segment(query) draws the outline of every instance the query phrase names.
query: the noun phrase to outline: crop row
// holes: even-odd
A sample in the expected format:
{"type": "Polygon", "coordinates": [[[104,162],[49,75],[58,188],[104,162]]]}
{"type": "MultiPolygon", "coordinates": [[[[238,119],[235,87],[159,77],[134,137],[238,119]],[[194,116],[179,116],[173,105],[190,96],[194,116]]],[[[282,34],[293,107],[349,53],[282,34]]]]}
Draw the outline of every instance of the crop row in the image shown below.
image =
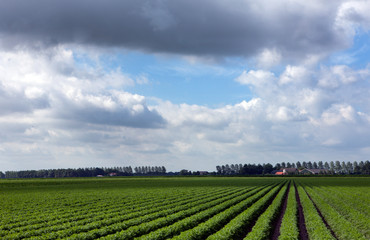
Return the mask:
{"type": "Polygon", "coordinates": [[[94,221],[88,224],[75,226],[75,227],[52,233],[42,236],[43,239],[47,239],[64,238],[68,236],[69,239],[75,238],[94,239],[98,236],[103,236],[107,234],[113,233],[129,227],[137,225],[143,222],[151,221],[154,219],[165,216],[172,213],[186,209],[194,205],[201,204],[211,201],[216,200],[223,197],[227,198],[231,198],[243,194],[246,190],[240,191],[234,191],[227,193],[220,193],[215,195],[204,197],[200,199],[194,199],[191,201],[183,202],[179,201],[177,202],[173,202],[169,205],[161,206],[157,208],[150,208],[145,211],[141,211],[133,214],[121,215],[117,217],[113,218],[106,218],[102,221],[94,221]]]}
{"type": "Polygon", "coordinates": [[[183,180],[175,179],[173,183],[167,182],[171,187],[146,188],[152,183],[142,180],[118,180],[146,183],[145,187],[123,189],[115,188],[101,191],[95,188],[66,191],[64,196],[61,191],[34,190],[24,193],[20,191],[9,191],[15,195],[12,203],[12,194],[0,193],[0,199],[3,205],[0,211],[0,239],[116,239],[157,240],[166,239],[181,240],[272,239],[305,239],[304,234],[311,240],[320,239],[357,239],[361,240],[370,239],[368,193],[361,193],[367,189],[366,180],[360,179],[352,179],[336,184],[336,179],[316,178],[270,178],[259,182],[255,179],[241,178],[217,178],[213,184],[207,177],[203,182],[193,178],[183,180]],[[202,185],[190,186],[191,181],[199,181],[202,185]],[[181,186],[181,181],[188,181],[186,187],[181,186]],[[355,186],[356,180],[362,184],[355,186]]]}
{"type": "Polygon", "coordinates": [[[282,203],[287,192],[288,187],[289,186],[285,185],[283,187],[264,213],[260,216],[250,232],[247,235],[244,239],[246,240],[263,239],[269,239],[273,230],[274,225],[273,224],[274,221],[277,217],[280,212],[282,203]]]}
{"type": "MultiPolygon", "coordinates": [[[[21,213],[22,217],[16,218],[12,215],[12,221],[8,217],[5,221],[1,222],[0,230],[13,229],[17,227],[26,226],[39,223],[52,221],[56,219],[68,219],[77,216],[77,217],[84,216],[88,213],[92,214],[103,211],[108,211],[110,210],[117,211],[117,209],[132,209],[142,205],[164,202],[178,199],[179,198],[191,198],[199,195],[199,196],[204,194],[204,192],[193,192],[184,197],[184,192],[174,194],[167,198],[155,198],[159,194],[146,196],[136,196],[136,198],[129,199],[125,198],[121,199],[117,198],[115,199],[103,198],[103,200],[98,199],[95,203],[86,204],[84,207],[76,206],[74,202],[70,202],[66,201],[63,207],[56,207],[52,204],[54,199],[49,199],[49,203],[42,206],[46,209],[53,209],[53,212],[42,211],[33,213],[30,218],[30,214],[26,215],[27,209],[33,209],[35,205],[17,206],[22,209],[21,213]],[[74,206],[71,208],[65,207],[65,205],[74,206]],[[111,206],[113,202],[115,206],[111,206]]],[[[225,189],[220,189],[215,191],[225,191],[225,189]]],[[[81,196],[77,197],[81,199],[81,196]]]]}
{"type": "MultiPolygon", "coordinates": [[[[6,239],[19,239],[29,237],[42,235],[41,238],[50,239],[66,237],[72,234],[80,232],[84,232],[96,229],[113,224],[124,221],[134,221],[136,218],[143,219],[143,215],[148,214],[145,216],[150,217],[156,214],[164,209],[176,207],[182,207],[193,204],[196,202],[207,201],[211,198],[213,199],[218,197],[226,193],[219,192],[218,195],[213,195],[211,194],[202,196],[198,198],[192,198],[178,201],[178,202],[173,201],[168,201],[168,204],[148,205],[141,209],[140,208],[136,209],[138,211],[117,211],[114,215],[106,214],[102,213],[102,214],[92,218],[88,218],[80,221],[68,222],[64,224],[59,225],[55,225],[47,227],[37,230],[33,230],[16,233],[11,235],[7,235],[6,239]]],[[[235,190],[230,193],[239,193],[239,191],[235,190]]]]}
{"type": "MultiPolygon", "coordinates": [[[[323,194],[328,195],[330,198],[339,199],[341,203],[342,202],[350,203],[346,205],[350,207],[352,213],[353,212],[358,212],[362,213],[367,216],[370,216],[370,204],[368,204],[368,199],[370,199],[370,198],[365,198],[359,193],[356,194],[356,189],[355,191],[352,187],[351,189],[346,188],[334,187],[314,187],[316,191],[319,191],[323,194]]],[[[314,186],[308,185],[312,187],[314,186]]]]}
{"type": "Polygon", "coordinates": [[[277,186],[271,191],[261,198],[254,204],[240,214],[234,218],[220,230],[215,233],[206,239],[211,240],[222,240],[239,238],[243,236],[246,232],[245,231],[248,227],[252,227],[253,222],[263,211],[269,204],[271,200],[275,198],[276,194],[282,189],[283,184],[279,184],[281,185],[277,186]]]}
{"type": "MultiPolygon", "coordinates": [[[[8,235],[14,233],[40,229],[46,227],[51,227],[55,225],[60,225],[65,223],[69,223],[66,227],[71,227],[75,225],[87,224],[87,223],[100,220],[104,220],[104,218],[111,218],[115,217],[119,215],[128,214],[145,211],[147,208],[152,210],[158,207],[162,207],[172,203],[176,200],[180,205],[183,202],[196,200],[198,196],[200,198],[198,199],[205,198],[212,195],[199,195],[201,194],[193,196],[187,196],[182,198],[181,201],[177,201],[180,198],[180,196],[178,196],[164,200],[160,199],[152,199],[152,201],[143,202],[139,203],[132,202],[123,207],[119,204],[118,206],[114,205],[109,208],[99,208],[99,206],[93,206],[93,209],[87,208],[84,212],[80,211],[79,214],[76,213],[72,215],[65,215],[61,218],[56,216],[51,218],[40,218],[38,222],[32,221],[27,222],[22,222],[21,227],[14,226],[20,224],[6,225],[2,227],[5,230],[9,229],[10,231],[0,231],[0,236],[8,235]],[[103,211],[104,215],[101,214],[103,211]],[[26,223],[28,225],[23,225],[26,223]]],[[[226,190],[217,190],[214,194],[229,192],[226,190]]]]}
{"type": "Polygon", "coordinates": [[[203,206],[199,206],[174,215],[168,216],[166,218],[158,219],[150,223],[144,224],[139,225],[121,232],[108,236],[104,239],[131,239],[138,236],[152,232],[148,235],[141,238],[144,239],[164,239],[178,234],[192,227],[197,225],[201,222],[206,220],[218,213],[230,208],[234,205],[242,204],[252,197],[252,196],[261,191],[261,187],[251,192],[238,198],[232,198],[227,201],[216,201],[208,203],[203,206]],[[152,231],[157,229],[160,228],[160,229],[156,231],[152,231]]]}
{"type": "MultiPolygon", "coordinates": [[[[97,235],[100,237],[105,236],[109,239],[115,238],[122,239],[127,239],[144,234],[156,229],[173,223],[179,220],[192,215],[198,212],[215,206],[231,199],[241,199],[248,195],[258,191],[258,188],[250,193],[250,188],[242,192],[242,195],[238,194],[215,198],[201,204],[192,204],[188,206],[180,208],[176,208],[167,210],[160,212],[155,216],[151,218],[146,221],[138,221],[133,224],[129,224],[121,223],[117,224],[114,229],[108,229],[94,230],[84,235],[84,239],[95,239],[97,235]]],[[[80,237],[78,236],[72,236],[72,239],[77,239],[80,237]]]]}
{"type": "Polygon", "coordinates": [[[311,239],[326,239],[330,240],[331,239],[335,239],[332,235],[328,228],[325,225],[312,202],[307,195],[304,190],[302,186],[298,186],[298,191],[303,209],[305,219],[305,223],[310,240],[311,239]]]}
{"type": "Polygon", "coordinates": [[[365,240],[365,237],[352,226],[352,224],[348,221],[339,213],[328,204],[325,199],[321,198],[314,190],[309,188],[305,188],[305,189],[313,201],[324,217],[339,239],[350,239],[365,240]]]}
{"type": "Polygon", "coordinates": [[[299,233],[297,218],[298,212],[298,207],[296,197],[295,198],[296,192],[293,184],[291,183],[289,192],[288,197],[287,207],[285,211],[279,231],[280,231],[279,240],[285,240],[290,239],[295,240],[293,239],[298,239],[299,233]]]}
{"type": "MultiPolygon", "coordinates": [[[[354,203],[345,198],[342,193],[329,193],[324,191],[320,191],[317,187],[305,187],[305,189],[310,195],[313,200],[324,216],[327,221],[332,227],[335,232],[340,236],[348,236],[352,239],[360,239],[365,238],[369,239],[370,235],[369,220],[367,216],[357,210],[353,208],[354,203]]],[[[344,237],[345,240],[349,237],[344,237]]]]}

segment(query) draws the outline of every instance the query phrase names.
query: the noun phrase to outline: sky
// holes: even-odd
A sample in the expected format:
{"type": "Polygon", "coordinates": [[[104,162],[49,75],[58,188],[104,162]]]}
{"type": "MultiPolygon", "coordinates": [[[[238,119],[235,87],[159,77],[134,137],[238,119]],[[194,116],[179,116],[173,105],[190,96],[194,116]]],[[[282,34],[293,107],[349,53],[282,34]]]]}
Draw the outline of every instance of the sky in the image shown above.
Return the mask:
{"type": "Polygon", "coordinates": [[[1,0],[0,5],[0,171],[36,169],[129,166],[165,166],[169,172],[183,169],[215,171],[217,165],[241,163],[267,163],[307,161],[364,161],[370,159],[370,14],[370,0],[351,1],[245,0],[175,0],[68,0],[60,1],[38,0],[1,0]]]}

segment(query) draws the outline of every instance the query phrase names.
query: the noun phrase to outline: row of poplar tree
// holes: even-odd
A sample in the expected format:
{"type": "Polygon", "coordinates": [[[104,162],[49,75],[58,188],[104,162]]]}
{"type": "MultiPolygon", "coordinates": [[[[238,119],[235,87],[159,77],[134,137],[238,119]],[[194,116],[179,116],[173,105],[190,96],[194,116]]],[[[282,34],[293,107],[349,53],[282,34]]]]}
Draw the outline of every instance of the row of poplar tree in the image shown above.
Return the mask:
{"type": "Polygon", "coordinates": [[[162,175],[166,174],[166,168],[163,166],[144,166],[132,168],[131,165],[127,167],[104,167],[100,168],[96,167],[88,168],[79,168],[75,169],[71,168],[65,169],[49,169],[35,170],[13,171],[7,171],[4,173],[0,171],[0,178],[50,178],[73,177],[85,177],[108,176],[123,176],[146,175],[162,175]]]}
{"type": "Polygon", "coordinates": [[[218,175],[231,175],[236,174],[247,175],[251,175],[270,174],[277,170],[284,168],[310,169],[323,169],[326,174],[370,174],[370,162],[368,161],[353,162],[335,161],[325,162],[321,161],[315,162],[307,161],[309,162],[303,161],[302,163],[298,161],[295,163],[285,162],[277,163],[274,167],[271,163],[263,164],[228,164],[220,166],[216,166],[216,171],[218,175]]]}

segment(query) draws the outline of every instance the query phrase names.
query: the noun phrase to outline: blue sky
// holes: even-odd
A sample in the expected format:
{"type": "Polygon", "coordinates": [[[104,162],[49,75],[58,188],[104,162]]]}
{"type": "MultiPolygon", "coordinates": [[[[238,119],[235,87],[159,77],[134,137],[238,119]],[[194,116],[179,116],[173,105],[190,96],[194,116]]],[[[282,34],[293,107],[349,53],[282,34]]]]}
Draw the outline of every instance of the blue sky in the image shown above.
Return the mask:
{"type": "Polygon", "coordinates": [[[178,171],[182,169],[214,171],[216,165],[242,163],[268,163],[306,161],[364,161],[369,159],[370,149],[370,17],[370,2],[365,0],[341,1],[262,1],[234,0],[177,1],[159,0],[100,1],[90,0],[47,2],[36,0],[29,4],[16,0],[0,1],[0,157],[0,171],[30,169],[108,166],[164,166],[171,171],[178,171]]]}
{"type": "MultiPolygon", "coordinates": [[[[247,61],[238,59],[228,59],[223,62],[212,63],[200,62],[193,63],[188,61],[180,56],[170,56],[156,55],[135,51],[121,51],[117,50],[112,54],[104,55],[99,58],[99,62],[107,72],[119,69],[132,78],[143,77],[147,79],[146,83],[137,84],[133,86],[128,86],[126,90],[145,96],[168,100],[174,103],[179,104],[183,103],[204,105],[211,107],[221,106],[227,104],[235,104],[247,99],[251,99],[251,93],[248,91],[248,87],[242,87],[233,80],[240,75],[247,66],[247,61]]],[[[78,62],[95,66],[96,64],[86,55],[82,56],[76,55],[76,62],[78,62]]]]}

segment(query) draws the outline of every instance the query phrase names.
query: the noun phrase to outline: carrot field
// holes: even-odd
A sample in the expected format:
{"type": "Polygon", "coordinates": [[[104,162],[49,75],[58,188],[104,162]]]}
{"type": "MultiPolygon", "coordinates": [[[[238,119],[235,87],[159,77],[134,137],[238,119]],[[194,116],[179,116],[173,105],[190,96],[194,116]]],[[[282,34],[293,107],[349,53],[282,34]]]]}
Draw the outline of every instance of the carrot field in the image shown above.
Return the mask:
{"type": "Polygon", "coordinates": [[[370,178],[330,177],[291,177],[265,178],[213,177],[161,178],[97,178],[0,180],[0,239],[185,239],[321,239],[370,239],[370,178]]]}

